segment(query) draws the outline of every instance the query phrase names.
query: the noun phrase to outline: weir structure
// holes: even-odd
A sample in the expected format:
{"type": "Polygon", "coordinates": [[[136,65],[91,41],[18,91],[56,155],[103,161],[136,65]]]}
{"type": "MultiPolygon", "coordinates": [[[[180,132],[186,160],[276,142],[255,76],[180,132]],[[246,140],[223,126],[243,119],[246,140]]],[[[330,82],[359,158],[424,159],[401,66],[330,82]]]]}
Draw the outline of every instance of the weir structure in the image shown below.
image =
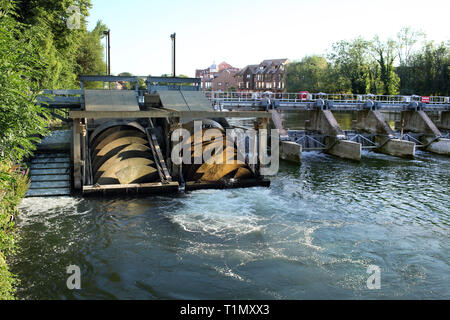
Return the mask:
{"type": "MultiPolygon", "coordinates": [[[[57,90],[45,91],[46,95],[39,98],[39,103],[51,109],[56,116],[69,122],[71,126],[70,139],[70,159],[66,148],[49,150],[45,146],[32,162],[39,161],[39,168],[35,167],[31,170],[32,182],[28,196],[69,195],[69,184],[84,195],[95,194],[175,193],[181,190],[192,190],[208,188],[232,188],[270,185],[270,181],[264,178],[259,171],[265,166],[256,157],[256,163],[250,163],[248,154],[239,154],[236,141],[231,141],[225,131],[233,128],[225,118],[254,118],[256,132],[267,128],[270,116],[266,111],[215,112],[210,103],[200,91],[200,79],[168,77],[146,77],[146,90],[138,90],[138,77],[96,76],[81,76],[81,90],[57,90]],[[178,141],[172,141],[172,135],[175,130],[182,129],[195,136],[194,125],[199,126],[200,136],[200,157],[207,152],[217,157],[236,157],[235,161],[227,158],[228,162],[218,163],[195,162],[194,153],[188,156],[188,163],[175,163],[172,159],[172,152],[178,141]],[[115,83],[132,82],[137,90],[93,90],[85,89],[89,82],[115,83]],[[45,169],[47,165],[64,169],[64,188],[60,187],[62,181],[56,180],[54,173],[45,169]],[[203,141],[203,134],[210,128],[214,128],[222,140],[216,137],[203,141]],[[56,158],[57,153],[65,152],[65,157],[58,156],[64,161],[64,168],[60,168],[56,158]],[[219,141],[224,144],[222,150],[218,145],[219,141]],[[66,179],[70,173],[71,183],[66,179]],[[45,186],[36,180],[45,181],[45,186]],[[220,150],[220,154],[213,154],[220,150]]],[[[187,141],[193,151],[198,140],[191,139],[187,141]]],[[[255,150],[244,150],[243,153],[262,152],[258,143],[255,150]]]]}
{"type": "Polygon", "coordinates": [[[282,143],[299,155],[288,158],[294,161],[299,161],[302,151],[319,150],[343,158],[357,161],[361,160],[361,153],[363,149],[368,149],[393,156],[413,158],[417,149],[450,156],[450,141],[449,136],[450,124],[450,97],[436,97],[400,96],[353,95],[345,94],[313,94],[303,95],[288,93],[271,94],[267,93],[256,96],[250,93],[232,93],[210,92],[206,95],[219,110],[269,110],[272,114],[272,125],[280,130],[282,143]],[[306,120],[304,130],[289,130],[283,127],[282,112],[292,112],[301,113],[306,120]],[[335,117],[336,113],[350,111],[356,113],[356,118],[352,122],[352,130],[342,130],[335,117]],[[386,112],[393,112],[401,115],[401,120],[396,123],[395,128],[391,127],[385,118],[386,112]],[[292,143],[299,145],[294,147],[292,143]]]}
{"type": "Polygon", "coordinates": [[[252,94],[200,92],[200,78],[156,77],[81,76],[81,90],[49,90],[37,100],[51,110],[54,116],[68,122],[71,128],[59,141],[41,144],[31,166],[32,181],[28,196],[69,195],[73,189],[84,194],[102,194],[171,193],[208,188],[229,188],[259,186],[269,186],[270,182],[262,174],[267,166],[258,156],[255,163],[248,160],[255,154],[261,154],[269,149],[281,159],[300,164],[303,151],[318,150],[342,158],[360,162],[362,149],[367,149],[394,156],[413,158],[417,149],[446,155],[450,155],[450,97],[430,97],[429,103],[424,103],[413,97],[309,94],[307,98],[289,94],[268,95],[257,98],[252,94]],[[279,146],[256,143],[267,139],[267,135],[255,135],[253,143],[246,136],[244,152],[237,148],[237,141],[231,140],[226,131],[237,128],[227,121],[231,118],[249,118],[254,120],[254,130],[259,133],[270,128],[278,129],[279,146]],[[191,146],[188,163],[173,162],[172,153],[177,141],[172,141],[173,133],[182,129],[191,136],[182,146],[191,146]],[[284,127],[283,112],[301,112],[306,120],[304,130],[290,130],[284,127]],[[134,84],[135,90],[86,90],[89,82],[134,84]],[[343,130],[335,117],[336,113],[352,111],[357,116],[352,122],[352,130],[343,130]],[[202,154],[215,152],[221,144],[223,150],[214,156],[224,159],[224,163],[197,162],[197,149],[202,154]],[[195,140],[198,135],[205,137],[208,129],[213,129],[223,140],[195,140]],[[385,118],[386,112],[395,112],[401,115],[392,127],[385,118]],[[145,79],[146,90],[139,90],[139,79],[145,79]]]}

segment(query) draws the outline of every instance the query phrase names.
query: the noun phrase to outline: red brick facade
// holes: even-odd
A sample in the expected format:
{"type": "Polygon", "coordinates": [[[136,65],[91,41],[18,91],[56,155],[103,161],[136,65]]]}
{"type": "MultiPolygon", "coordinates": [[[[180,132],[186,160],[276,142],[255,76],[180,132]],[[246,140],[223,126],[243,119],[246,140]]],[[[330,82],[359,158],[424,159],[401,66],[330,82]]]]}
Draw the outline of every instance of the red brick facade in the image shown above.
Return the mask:
{"type": "Polygon", "coordinates": [[[265,60],[258,65],[250,65],[244,68],[235,76],[238,84],[238,90],[245,92],[263,92],[267,91],[274,92],[283,92],[284,90],[285,82],[286,66],[289,62],[288,59],[273,59],[269,60],[265,60]]]}
{"type": "Polygon", "coordinates": [[[225,62],[222,62],[219,66],[213,65],[206,69],[196,69],[195,77],[201,79],[201,89],[204,91],[210,90],[215,91],[225,91],[232,87],[237,88],[237,82],[234,76],[240,69],[232,67],[232,66],[225,62]],[[216,78],[221,78],[217,81],[216,78]]]}
{"type": "Polygon", "coordinates": [[[231,89],[232,87],[237,90],[237,81],[235,77],[234,77],[237,72],[236,70],[230,69],[226,69],[222,71],[217,73],[214,78],[212,82],[212,91],[227,91],[231,89]]]}

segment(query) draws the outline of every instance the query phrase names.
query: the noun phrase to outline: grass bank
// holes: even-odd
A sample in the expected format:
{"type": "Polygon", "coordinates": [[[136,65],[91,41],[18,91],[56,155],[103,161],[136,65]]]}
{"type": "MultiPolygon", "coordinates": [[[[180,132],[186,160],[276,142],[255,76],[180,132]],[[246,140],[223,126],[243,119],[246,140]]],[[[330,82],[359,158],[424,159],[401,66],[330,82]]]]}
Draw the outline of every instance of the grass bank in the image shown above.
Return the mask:
{"type": "Polygon", "coordinates": [[[11,300],[15,299],[15,286],[18,281],[10,271],[6,260],[11,254],[15,253],[16,249],[17,234],[15,226],[15,222],[18,212],[17,207],[24,196],[29,186],[29,179],[27,173],[22,168],[5,163],[0,163],[0,300],[11,300]]]}

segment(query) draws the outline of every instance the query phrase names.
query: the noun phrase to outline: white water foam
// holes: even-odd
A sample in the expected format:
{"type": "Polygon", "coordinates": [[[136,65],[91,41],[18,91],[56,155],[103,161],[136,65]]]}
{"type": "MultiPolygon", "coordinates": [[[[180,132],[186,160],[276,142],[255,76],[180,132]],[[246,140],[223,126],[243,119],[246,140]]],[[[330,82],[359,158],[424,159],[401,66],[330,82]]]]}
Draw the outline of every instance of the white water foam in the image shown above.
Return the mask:
{"type": "Polygon", "coordinates": [[[83,200],[78,198],[68,197],[47,197],[45,198],[26,198],[22,200],[18,208],[20,213],[19,220],[21,225],[25,225],[36,222],[38,220],[48,220],[59,216],[63,214],[66,216],[79,215],[84,215],[89,211],[83,212],[78,212],[77,205],[83,200]]]}

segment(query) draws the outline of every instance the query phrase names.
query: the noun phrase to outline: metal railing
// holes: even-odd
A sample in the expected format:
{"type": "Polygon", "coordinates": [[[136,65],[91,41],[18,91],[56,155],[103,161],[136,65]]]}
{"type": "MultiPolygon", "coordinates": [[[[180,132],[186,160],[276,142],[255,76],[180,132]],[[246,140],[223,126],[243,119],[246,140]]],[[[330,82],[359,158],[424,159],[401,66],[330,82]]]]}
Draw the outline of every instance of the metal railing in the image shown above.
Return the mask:
{"type": "MultiPolygon", "coordinates": [[[[365,95],[357,94],[339,94],[317,93],[299,94],[301,93],[272,93],[266,92],[262,93],[242,92],[219,92],[205,91],[205,96],[212,101],[231,102],[252,102],[259,101],[265,97],[278,100],[281,102],[313,102],[321,99],[325,101],[331,101],[339,103],[360,104],[367,101],[380,102],[384,104],[407,104],[413,102],[421,102],[423,97],[417,96],[387,95],[373,95],[369,94],[365,95]]],[[[438,96],[430,96],[428,104],[450,104],[450,97],[438,96]]]]}

